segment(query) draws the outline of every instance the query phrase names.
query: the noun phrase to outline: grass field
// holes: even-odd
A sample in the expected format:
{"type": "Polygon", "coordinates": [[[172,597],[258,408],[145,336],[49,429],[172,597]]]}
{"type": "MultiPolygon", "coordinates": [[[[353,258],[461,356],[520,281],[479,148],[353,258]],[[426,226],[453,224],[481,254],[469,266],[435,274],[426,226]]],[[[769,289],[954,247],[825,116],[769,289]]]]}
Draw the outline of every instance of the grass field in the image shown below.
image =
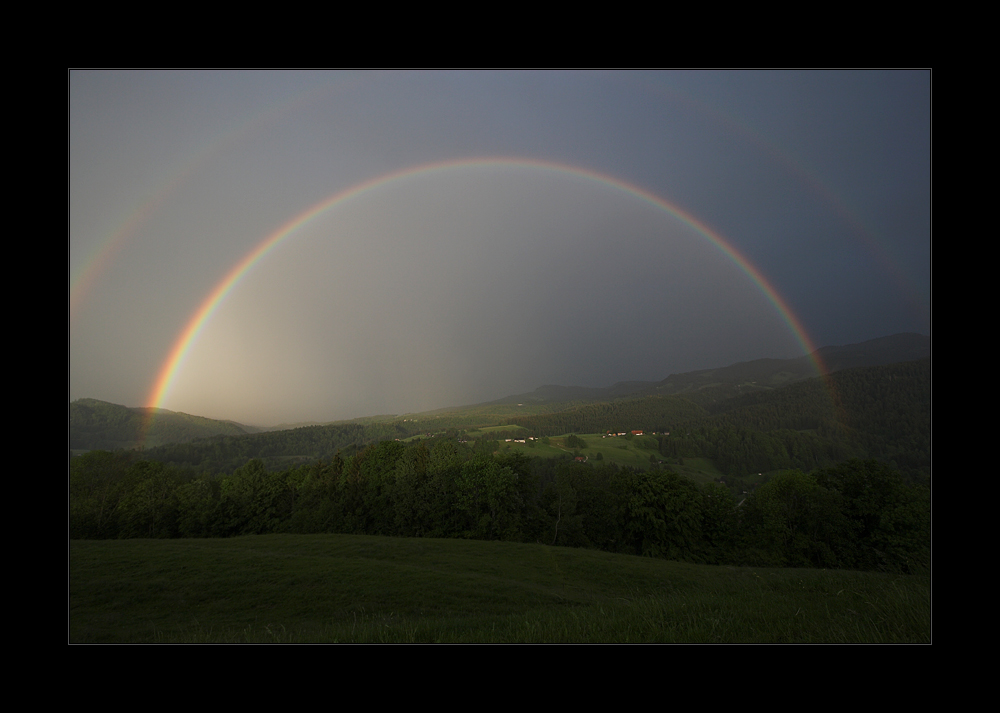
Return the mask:
{"type": "Polygon", "coordinates": [[[930,578],[840,571],[709,567],[583,550],[514,543],[328,535],[273,535],[213,540],[72,541],[70,545],[69,641],[81,642],[930,642],[930,578]]]}

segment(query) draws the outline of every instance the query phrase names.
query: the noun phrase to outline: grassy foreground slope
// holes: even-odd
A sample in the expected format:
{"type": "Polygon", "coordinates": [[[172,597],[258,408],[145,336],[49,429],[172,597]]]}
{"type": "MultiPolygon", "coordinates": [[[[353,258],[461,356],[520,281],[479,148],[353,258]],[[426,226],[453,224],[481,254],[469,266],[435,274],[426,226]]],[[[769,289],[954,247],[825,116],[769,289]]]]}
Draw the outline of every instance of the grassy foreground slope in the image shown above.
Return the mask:
{"type": "Polygon", "coordinates": [[[930,640],[930,577],[825,570],[710,567],[592,551],[503,542],[390,538],[338,535],[269,535],[225,539],[72,541],[70,547],[70,642],[866,642],[926,642],[930,640]]]}

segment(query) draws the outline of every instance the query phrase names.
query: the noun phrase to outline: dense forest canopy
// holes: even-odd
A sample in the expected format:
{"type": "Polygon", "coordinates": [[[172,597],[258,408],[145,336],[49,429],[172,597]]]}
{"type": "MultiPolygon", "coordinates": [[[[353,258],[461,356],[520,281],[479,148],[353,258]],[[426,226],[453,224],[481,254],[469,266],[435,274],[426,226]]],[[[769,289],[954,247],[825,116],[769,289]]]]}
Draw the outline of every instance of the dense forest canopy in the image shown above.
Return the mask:
{"type": "Polygon", "coordinates": [[[407,444],[386,440],[342,457],[271,473],[255,458],[228,475],[190,477],[177,469],[124,452],[93,451],[72,461],[70,480],[70,535],[74,538],[223,537],[248,534],[325,532],[413,537],[450,537],[520,541],[593,548],[702,563],[834,567],[912,571],[929,565],[930,500],[928,487],[908,484],[883,462],[854,460],[809,474],[796,470],[777,472],[739,505],[729,489],[713,483],[701,486],[667,469],[638,470],[512,455],[493,455],[445,438],[407,444]]]}

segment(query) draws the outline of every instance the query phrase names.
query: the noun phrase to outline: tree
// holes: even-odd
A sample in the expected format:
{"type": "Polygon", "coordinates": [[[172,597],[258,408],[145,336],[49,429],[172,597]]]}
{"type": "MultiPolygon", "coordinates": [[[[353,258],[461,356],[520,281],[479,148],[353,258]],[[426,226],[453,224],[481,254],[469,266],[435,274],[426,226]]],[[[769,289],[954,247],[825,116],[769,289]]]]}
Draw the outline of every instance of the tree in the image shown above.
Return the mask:
{"type": "Polygon", "coordinates": [[[737,510],[736,503],[729,489],[717,483],[708,483],[702,489],[702,536],[707,549],[705,558],[709,564],[720,564],[730,561],[737,525],[737,510]]]}
{"type": "Polygon", "coordinates": [[[755,491],[741,510],[744,557],[751,564],[774,566],[817,567],[839,567],[837,536],[844,528],[839,503],[839,495],[820,485],[815,477],[796,470],[790,470],[778,474],[755,491]]]}
{"type": "Polygon", "coordinates": [[[547,483],[544,495],[546,507],[552,520],[552,545],[562,544],[568,546],[585,546],[590,544],[582,531],[582,518],[577,512],[578,497],[577,486],[585,483],[590,474],[590,469],[578,463],[562,462],[557,468],[554,481],[547,483]]]}
{"type": "Polygon", "coordinates": [[[846,566],[904,572],[918,571],[929,567],[930,547],[930,502],[929,489],[906,485],[898,473],[887,465],[874,460],[852,460],[833,468],[818,471],[816,476],[819,483],[838,492],[843,497],[842,512],[847,522],[842,556],[846,566]]]}
{"type": "Polygon", "coordinates": [[[282,506],[287,492],[284,480],[279,474],[271,474],[266,471],[263,461],[253,458],[227,478],[222,481],[221,496],[225,529],[228,534],[261,534],[279,531],[282,525],[283,516],[288,514],[282,506]]]}
{"type": "Polygon", "coordinates": [[[118,508],[122,498],[128,490],[128,474],[133,456],[125,452],[92,451],[70,460],[70,479],[69,488],[70,510],[70,538],[112,538],[118,536],[118,508]]]}
{"type": "Polygon", "coordinates": [[[519,532],[518,513],[521,499],[517,486],[517,477],[512,468],[502,466],[493,458],[478,456],[463,464],[456,484],[457,508],[467,514],[466,527],[467,536],[477,539],[516,539],[519,532]]]}
{"type": "Polygon", "coordinates": [[[635,554],[681,560],[704,561],[701,552],[704,548],[701,529],[702,517],[701,495],[695,483],[670,471],[643,471],[624,470],[617,484],[624,497],[624,530],[631,549],[635,554]]]}
{"type": "Polygon", "coordinates": [[[130,467],[128,475],[129,486],[121,499],[119,506],[119,537],[165,538],[177,535],[177,517],[178,505],[176,496],[177,480],[162,463],[147,461],[139,461],[130,467]]]}
{"type": "Polygon", "coordinates": [[[219,488],[218,481],[214,481],[205,476],[201,476],[179,486],[175,493],[178,509],[177,526],[179,537],[208,537],[212,535],[212,528],[215,518],[218,505],[218,494],[219,488]]]}

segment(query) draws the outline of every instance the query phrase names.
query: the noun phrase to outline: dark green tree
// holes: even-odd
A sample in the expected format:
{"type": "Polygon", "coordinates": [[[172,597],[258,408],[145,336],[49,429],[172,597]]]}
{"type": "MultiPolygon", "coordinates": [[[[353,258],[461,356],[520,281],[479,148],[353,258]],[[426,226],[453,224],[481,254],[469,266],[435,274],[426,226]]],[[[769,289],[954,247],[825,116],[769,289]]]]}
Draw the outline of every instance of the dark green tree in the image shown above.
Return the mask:
{"type": "Polygon", "coordinates": [[[479,539],[519,539],[519,515],[521,500],[517,482],[517,476],[512,468],[501,466],[496,459],[478,456],[463,464],[456,485],[457,508],[466,514],[466,532],[468,537],[479,539]]]}
{"type": "Polygon", "coordinates": [[[623,471],[618,481],[619,490],[624,494],[624,530],[629,547],[635,554],[679,560],[702,561],[703,542],[701,529],[702,521],[701,495],[695,483],[670,471],[636,471],[627,469],[623,471]]]}

